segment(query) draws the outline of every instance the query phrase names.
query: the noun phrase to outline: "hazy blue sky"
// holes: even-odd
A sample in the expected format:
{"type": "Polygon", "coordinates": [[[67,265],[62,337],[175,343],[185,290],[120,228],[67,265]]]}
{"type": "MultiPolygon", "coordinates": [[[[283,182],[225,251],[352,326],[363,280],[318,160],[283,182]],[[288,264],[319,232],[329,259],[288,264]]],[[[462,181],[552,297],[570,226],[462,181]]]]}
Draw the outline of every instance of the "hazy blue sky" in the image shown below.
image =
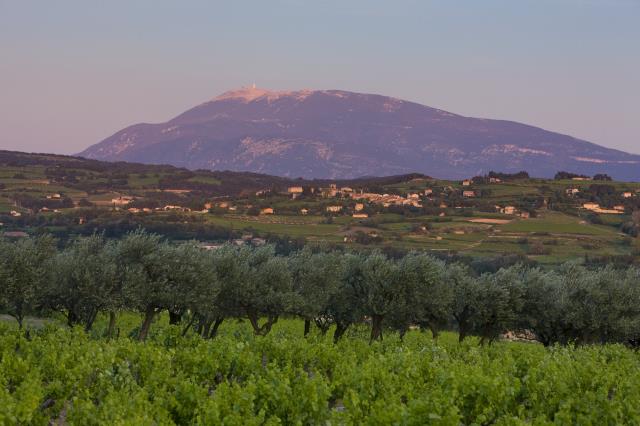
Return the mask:
{"type": "Polygon", "coordinates": [[[291,0],[247,1],[135,1],[0,0],[0,148],[44,152],[75,153],[132,123],[163,121],[224,91],[255,82],[260,87],[278,89],[341,89],[391,95],[466,115],[520,121],[639,154],[640,150],[640,0],[584,0],[362,1],[297,1],[291,0]]]}

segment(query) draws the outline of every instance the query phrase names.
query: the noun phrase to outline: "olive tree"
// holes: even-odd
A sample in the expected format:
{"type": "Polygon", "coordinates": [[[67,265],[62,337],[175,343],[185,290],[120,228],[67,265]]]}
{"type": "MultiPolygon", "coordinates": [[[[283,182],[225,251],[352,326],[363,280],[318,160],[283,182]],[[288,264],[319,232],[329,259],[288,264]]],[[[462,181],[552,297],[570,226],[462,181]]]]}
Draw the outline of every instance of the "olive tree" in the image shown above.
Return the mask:
{"type": "Polygon", "coordinates": [[[144,231],[139,230],[127,234],[119,243],[117,256],[118,262],[123,269],[124,283],[123,290],[126,306],[143,314],[143,320],[138,335],[138,340],[145,340],[155,316],[171,303],[170,270],[172,265],[171,258],[172,251],[166,242],[162,241],[158,235],[145,233],[144,231]]]}
{"type": "Polygon", "coordinates": [[[330,314],[329,306],[340,285],[341,266],[340,257],[335,253],[328,253],[322,252],[314,254],[310,249],[306,248],[289,256],[288,261],[288,266],[291,273],[293,289],[296,297],[291,311],[304,319],[304,337],[308,335],[312,320],[324,335],[333,323],[333,318],[330,314]]]}
{"type": "Polygon", "coordinates": [[[391,314],[396,306],[401,295],[399,289],[399,277],[397,265],[391,260],[379,252],[375,252],[366,257],[362,266],[362,281],[359,289],[356,295],[362,302],[363,312],[371,318],[371,329],[370,342],[377,340],[382,340],[383,323],[386,317],[391,314]]]}
{"type": "Polygon", "coordinates": [[[281,315],[289,310],[295,297],[286,259],[275,255],[274,247],[270,245],[254,249],[247,247],[237,249],[237,270],[233,273],[238,275],[232,288],[225,287],[224,297],[227,298],[226,304],[244,313],[248,319],[256,335],[264,335],[268,334],[281,315]],[[260,325],[260,319],[266,316],[266,321],[260,325]]]}
{"type": "Polygon", "coordinates": [[[98,313],[115,306],[119,297],[117,282],[117,268],[114,259],[107,249],[104,236],[96,234],[88,237],[80,237],[76,239],[64,250],[58,253],[53,260],[52,277],[47,293],[47,305],[54,309],[61,311],[67,318],[67,322],[69,326],[79,323],[84,324],[86,332],[90,330],[98,313]]]}
{"type": "Polygon", "coordinates": [[[478,280],[472,277],[467,267],[460,264],[452,264],[446,266],[442,278],[444,283],[452,292],[452,299],[451,312],[458,328],[459,336],[459,342],[463,342],[466,337],[473,331],[473,321],[478,311],[478,300],[480,292],[480,286],[478,280]]]}
{"type": "Polygon", "coordinates": [[[503,332],[516,328],[518,311],[520,312],[522,303],[521,266],[517,266],[500,270],[493,274],[485,273],[479,279],[479,289],[475,315],[473,319],[475,331],[479,334],[481,344],[494,342],[503,332]]]}
{"type": "Polygon", "coordinates": [[[47,235],[33,238],[24,238],[16,242],[9,242],[3,239],[0,243],[0,297],[0,304],[5,312],[15,318],[22,329],[25,316],[37,311],[45,301],[45,286],[47,285],[49,265],[52,258],[55,254],[55,244],[53,239],[47,235]]]}
{"type": "Polygon", "coordinates": [[[398,286],[399,296],[396,300],[396,305],[393,312],[393,319],[396,323],[402,337],[410,324],[416,324],[431,330],[434,338],[438,337],[439,330],[446,325],[451,315],[451,307],[453,300],[453,289],[443,277],[445,265],[440,261],[421,253],[412,252],[403,258],[398,265],[398,286]]]}

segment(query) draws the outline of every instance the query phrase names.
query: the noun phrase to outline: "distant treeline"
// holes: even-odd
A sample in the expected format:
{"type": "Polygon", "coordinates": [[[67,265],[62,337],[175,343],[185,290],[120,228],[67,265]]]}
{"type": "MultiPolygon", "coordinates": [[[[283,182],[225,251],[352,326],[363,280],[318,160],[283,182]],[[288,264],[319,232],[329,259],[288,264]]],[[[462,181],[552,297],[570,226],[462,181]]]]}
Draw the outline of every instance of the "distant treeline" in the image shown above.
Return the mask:
{"type": "Polygon", "coordinates": [[[227,245],[215,250],[204,250],[191,243],[171,244],[157,235],[137,230],[118,240],[107,240],[101,234],[77,238],[60,250],[51,236],[26,238],[13,242],[0,239],[0,311],[15,317],[21,327],[26,315],[44,315],[57,311],[64,314],[70,326],[81,325],[90,331],[98,313],[110,315],[109,336],[115,332],[117,312],[138,311],[144,317],[136,336],[144,341],[156,316],[168,310],[171,324],[182,326],[185,334],[192,330],[207,338],[214,338],[222,321],[231,318],[243,318],[249,321],[256,335],[266,335],[281,316],[296,316],[305,320],[305,336],[314,325],[324,334],[333,327],[336,342],[354,323],[370,324],[372,341],[382,339],[386,331],[398,331],[401,337],[412,325],[431,331],[436,338],[442,329],[457,329],[461,341],[470,335],[477,335],[482,343],[491,342],[507,331],[521,332],[547,345],[556,344],[631,343],[640,336],[640,270],[633,268],[620,270],[609,267],[592,269],[568,263],[557,270],[546,271],[520,264],[480,274],[459,263],[446,263],[428,255],[414,252],[395,259],[378,252],[360,253],[304,248],[286,256],[278,255],[272,245],[257,248],[227,245]]]}

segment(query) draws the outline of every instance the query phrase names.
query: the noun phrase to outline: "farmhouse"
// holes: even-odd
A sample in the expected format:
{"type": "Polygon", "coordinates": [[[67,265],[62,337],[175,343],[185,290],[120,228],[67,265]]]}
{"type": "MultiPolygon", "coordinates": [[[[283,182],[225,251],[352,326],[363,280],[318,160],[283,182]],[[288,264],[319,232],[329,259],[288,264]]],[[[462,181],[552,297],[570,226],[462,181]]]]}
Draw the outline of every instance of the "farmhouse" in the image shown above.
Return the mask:
{"type": "Polygon", "coordinates": [[[111,201],[112,204],[116,206],[123,206],[128,204],[134,201],[134,197],[128,196],[121,196],[117,198],[113,198],[111,201]]]}
{"type": "Polygon", "coordinates": [[[600,205],[597,203],[590,202],[588,203],[584,203],[582,207],[585,209],[590,210],[596,210],[600,208],[600,205]]]}
{"type": "Polygon", "coordinates": [[[20,231],[8,231],[1,234],[8,238],[21,238],[28,237],[28,235],[26,232],[20,231]]]}

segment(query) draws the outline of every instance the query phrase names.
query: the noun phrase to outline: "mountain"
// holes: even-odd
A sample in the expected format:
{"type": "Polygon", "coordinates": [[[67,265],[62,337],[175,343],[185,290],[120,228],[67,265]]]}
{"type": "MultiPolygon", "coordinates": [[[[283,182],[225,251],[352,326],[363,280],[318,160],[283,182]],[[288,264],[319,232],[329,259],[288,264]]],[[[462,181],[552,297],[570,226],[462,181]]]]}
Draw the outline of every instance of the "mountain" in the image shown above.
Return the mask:
{"type": "Polygon", "coordinates": [[[607,173],[619,180],[640,180],[640,156],[607,148],[579,139],[511,121],[471,118],[391,97],[334,90],[272,91],[251,87],[227,92],[164,123],[156,124],[141,123],[125,128],[79,154],[85,158],[167,164],[194,169],[249,171],[291,177],[320,178],[347,178],[376,175],[393,175],[416,172],[443,178],[462,178],[485,173],[491,170],[506,172],[528,171],[532,176],[549,177],[562,170],[583,174],[607,173]]]}

